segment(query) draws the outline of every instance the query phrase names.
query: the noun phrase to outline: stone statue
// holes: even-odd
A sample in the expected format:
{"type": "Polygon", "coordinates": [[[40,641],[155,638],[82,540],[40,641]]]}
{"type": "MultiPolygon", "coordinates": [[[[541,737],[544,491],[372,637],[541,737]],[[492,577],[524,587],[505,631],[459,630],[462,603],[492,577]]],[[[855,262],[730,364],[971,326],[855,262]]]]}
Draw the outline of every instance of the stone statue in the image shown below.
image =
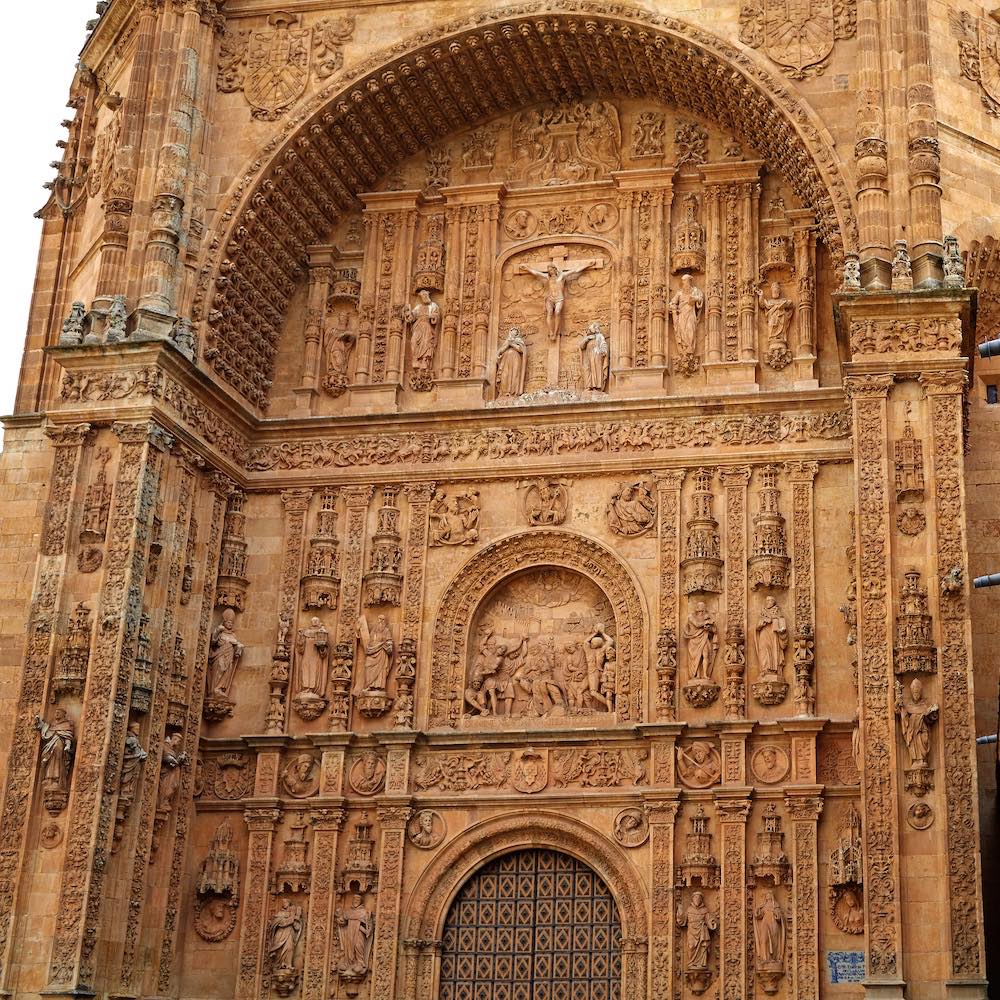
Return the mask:
{"type": "Polygon", "coordinates": [[[696,337],[697,329],[704,304],[704,293],[693,283],[691,275],[685,273],[681,279],[681,287],[671,299],[670,308],[678,349],[683,356],[692,357],[696,355],[696,337]]]}
{"type": "Polygon", "coordinates": [[[68,801],[72,765],[76,740],[74,726],[64,709],[58,707],[53,710],[51,722],[36,716],[35,725],[41,736],[42,745],[41,756],[43,798],[46,808],[51,815],[58,815],[65,807],[68,801]]]}
{"type": "Polygon", "coordinates": [[[676,917],[677,927],[686,928],[685,943],[686,971],[707,972],[710,954],[711,935],[718,927],[718,917],[706,907],[702,892],[696,890],[692,895],[691,902],[686,911],[679,903],[676,917]]]}
{"type": "Polygon", "coordinates": [[[368,693],[381,693],[385,691],[392,662],[394,647],[392,632],[385,615],[379,615],[374,626],[370,627],[365,616],[359,616],[358,628],[364,659],[354,690],[356,696],[368,693]]]}
{"type": "Polygon", "coordinates": [[[545,270],[534,268],[526,263],[522,264],[520,270],[542,280],[545,284],[545,306],[546,324],[550,341],[556,341],[561,330],[563,313],[565,305],[567,282],[578,277],[587,270],[600,265],[599,260],[584,260],[565,264],[562,268],[554,261],[549,263],[545,270]]]}
{"type": "Polygon", "coordinates": [[[924,697],[923,684],[920,678],[914,678],[909,685],[909,699],[904,698],[901,688],[897,687],[897,711],[900,717],[903,736],[910,758],[911,768],[927,768],[929,752],[929,726],[937,721],[940,707],[936,704],[928,704],[924,697]]]}
{"type": "Polygon", "coordinates": [[[773,890],[767,889],[763,895],[762,901],[755,909],[754,918],[754,934],[757,962],[765,969],[783,969],[785,951],[786,931],[785,920],[782,910],[775,897],[773,890]]]}
{"type": "Polygon", "coordinates": [[[523,509],[529,524],[533,526],[550,526],[564,523],[568,514],[569,498],[566,480],[540,479],[527,483],[524,498],[523,509]]]}
{"type": "Polygon", "coordinates": [[[339,327],[328,328],[326,335],[327,353],[326,357],[327,365],[323,385],[332,395],[341,395],[347,386],[351,354],[358,338],[349,327],[345,318],[339,327]]]}
{"type": "Polygon", "coordinates": [[[589,391],[607,392],[610,368],[610,348],[599,322],[591,322],[580,342],[584,388],[589,391]]]}
{"type": "Polygon", "coordinates": [[[290,970],[294,969],[295,951],[302,932],[303,920],[302,908],[285,898],[280,909],[272,916],[268,928],[267,952],[270,968],[275,971],[290,970]]]}
{"type": "Polygon", "coordinates": [[[537,643],[529,645],[525,662],[519,667],[514,676],[519,687],[530,697],[532,714],[541,717],[547,716],[558,709],[560,713],[564,710],[565,701],[562,689],[556,681],[554,675],[555,661],[553,645],[551,637],[546,637],[537,643]]]}
{"type": "Polygon", "coordinates": [[[445,832],[437,827],[442,824],[436,812],[425,808],[416,814],[408,829],[408,835],[411,842],[420,849],[431,849],[439,844],[443,838],[445,832]]]}
{"type": "Polygon", "coordinates": [[[479,490],[469,489],[451,496],[441,491],[437,491],[431,503],[429,515],[429,541],[431,546],[452,545],[470,545],[478,541],[479,534],[478,527],[480,512],[480,503],[479,490]]]}
{"type": "Polygon", "coordinates": [[[355,893],[349,906],[337,910],[336,917],[340,947],[340,959],[339,970],[342,976],[353,978],[361,978],[368,972],[374,925],[374,913],[365,907],[363,896],[359,893],[355,893]]]}
{"type": "Polygon", "coordinates": [[[763,290],[759,290],[758,294],[765,313],[768,330],[768,353],[774,350],[782,350],[787,348],[788,336],[788,329],[794,309],[794,304],[788,299],[783,297],[780,283],[776,281],[770,284],[770,297],[766,297],[763,290]]]}
{"type": "Polygon", "coordinates": [[[585,692],[592,700],[601,704],[607,711],[613,711],[612,698],[601,692],[605,687],[607,664],[614,659],[614,640],[606,633],[604,623],[597,623],[593,632],[587,639],[584,647],[587,669],[587,680],[585,692]]]}
{"type": "Polygon", "coordinates": [[[134,722],[129,724],[125,740],[120,781],[119,797],[131,801],[134,797],[137,783],[142,764],[148,757],[147,751],[142,748],[139,739],[140,725],[134,722]]]}
{"type": "Polygon", "coordinates": [[[588,709],[586,698],[589,686],[586,652],[579,641],[570,641],[562,644],[559,656],[560,671],[566,691],[570,712],[578,714],[588,709]]]}
{"type": "Polygon", "coordinates": [[[313,617],[308,628],[298,630],[296,646],[298,657],[297,689],[292,700],[299,714],[317,708],[321,713],[327,702],[326,695],[329,643],[329,632],[318,617],[313,617]]]}
{"type": "Polygon", "coordinates": [[[782,611],[773,597],[766,597],[756,629],[755,638],[759,672],[762,678],[767,677],[782,678],[786,652],[788,642],[787,623],[782,611]]]}
{"type": "Polygon", "coordinates": [[[180,749],[184,735],[179,731],[165,736],[161,753],[161,763],[156,810],[158,814],[167,814],[172,811],[180,783],[181,769],[188,761],[188,755],[180,749]]]}
{"type": "Polygon", "coordinates": [[[229,693],[235,673],[244,650],[235,633],[235,612],[228,607],[223,613],[221,622],[213,632],[209,656],[208,684],[209,694],[223,700],[228,700],[229,693]]]}
{"type": "Polygon", "coordinates": [[[405,319],[410,328],[410,337],[412,364],[415,371],[429,372],[433,369],[434,357],[437,345],[437,334],[441,308],[432,300],[430,291],[423,289],[418,292],[419,302],[414,306],[406,308],[405,319]]]}
{"type": "Polygon", "coordinates": [[[640,535],[652,527],[656,519],[657,505],[649,485],[643,480],[633,483],[621,484],[608,505],[608,518],[610,527],[618,534],[628,537],[640,535]]]}
{"type": "Polygon", "coordinates": [[[704,602],[698,601],[694,606],[684,626],[683,635],[686,641],[689,669],[689,679],[694,680],[710,680],[718,647],[717,629],[714,620],[704,602]]]}
{"type": "Polygon", "coordinates": [[[498,399],[516,397],[523,394],[525,382],[527,362],[527,345],[518,329],[514,326],[508,333],[506,340],[499,350],[496,361],[496,394],[498,399]]]}

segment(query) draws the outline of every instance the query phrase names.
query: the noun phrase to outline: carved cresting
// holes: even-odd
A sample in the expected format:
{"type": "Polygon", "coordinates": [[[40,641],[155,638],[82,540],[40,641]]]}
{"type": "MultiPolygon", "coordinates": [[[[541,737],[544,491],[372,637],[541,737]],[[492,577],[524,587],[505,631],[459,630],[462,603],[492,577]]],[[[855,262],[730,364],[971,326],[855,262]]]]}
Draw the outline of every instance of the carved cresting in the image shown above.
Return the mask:
{"type": "Polygon", "coordinates": [[[130,696],[130,683],[140,622],[149,529],[160,486],[162,451],[170,447],[172,439],[156,423],[116,424],[112,427],[120,443],[117,478],[109,521],[106,566],[97,614],[97,636],[79,728],[79,741],[66,852],[49,971],[51,988],[84,988],[93,982],[98,923],[115,815],[115,792],[119,783],[130,696]]]}
{"type": "Polygon", "coordinates": [[[896,803],[898,790],[892,692],[894,680],[891,658],[892,624],[886,581],[892,578],[889,556],[889,479],[887,405],[894,378],[889,374],[849,376],[844,385],[854,409],[857,541],[856,570],[858,597],[859,726],[861,735],[865,857],[865,924],[867,932],[867,971],[869,980],[895,982],[902,977],[900,947],[899,837],[896,803]]]}
{"type": "Polygon", "coordinates": [[[88,424],[50,428],[47,433],[54,449],[50,486],[46,506],[41,550],[27,626],[27,638],[10,755],[8,759],[2,810],[3,843],[0,847],[0,986],[6,986],[13,938],[11,933],[29,811],[30,789],[34,784],[38,754],[33,729],[35,719],[44,704],[47,671],[57,630],[55,626],[66,566],[66,548],[69,528],[70,506],[75,486],[80,480],[79,471],[83,446],[91,429],[88,424]]]}

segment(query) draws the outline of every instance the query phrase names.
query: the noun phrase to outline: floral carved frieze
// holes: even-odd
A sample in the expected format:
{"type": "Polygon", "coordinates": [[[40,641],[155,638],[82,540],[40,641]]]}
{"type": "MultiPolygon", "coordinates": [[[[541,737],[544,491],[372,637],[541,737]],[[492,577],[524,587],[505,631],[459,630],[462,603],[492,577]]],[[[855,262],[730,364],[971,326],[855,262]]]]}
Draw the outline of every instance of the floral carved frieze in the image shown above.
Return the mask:
{"type": "Polygon", "coordinates": [[[956,352],[960,350],[962,342],[962,323],[960,318],[935,316],[921,319],[858,320],[851,324],[850,332],[852,355],[877,354],[919,351],[941,351],[956,352]]]}

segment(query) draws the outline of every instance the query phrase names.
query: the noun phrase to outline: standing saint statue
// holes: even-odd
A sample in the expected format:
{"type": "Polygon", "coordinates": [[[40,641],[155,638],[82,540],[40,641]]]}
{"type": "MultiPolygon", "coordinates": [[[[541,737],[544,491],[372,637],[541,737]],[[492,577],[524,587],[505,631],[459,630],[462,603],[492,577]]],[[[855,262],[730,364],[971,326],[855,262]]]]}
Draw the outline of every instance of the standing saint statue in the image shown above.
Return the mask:
{"type": "Polygon", "coordinates": [[[272,917],[268,927],[267,954],[271,969],[278,971],[294,969],[295,950],[302,932],[303,919],[302,908],[285,898],[281,907],[272,917]]]}
{"type": "Polygon", "coordinates": [[[691,275],[685,273],[681,279],[681,287],[671,299],[670,306],[678,348],[682,355],[690,357],[696,355],[696,331],[704,304],[704,293],[693,284],[691,275]]]}
{"type": "Polygon", "coordinates": [[[709,910],[700,891],[695,891],[686,912],[679,903],[676,918],[677,927],[686,928],[685,940],[686,964],[686,971],[704,971],[708,969],[711,939],[711,933],[718,928],[718,916],[709,910]]]}
{"type": "Polygon", "coordinates": [[[699,601],[694,606],[685,624],[683,633],[687,646],[689,676],[690,680],[711,680],[714,661],[718,648],[717,630],[714,619],[704,603],[699,601]]]}
{"type": "Polygon", "coordinates": [[[588,269],[600,266],[601,262],[595,259],[566,264],[562,269],[554,262],[549,263],[544,271],[523,263],[520,268],[521,272],[529,274],[542,280],[545,284],[545,306],[546,324],[550,341],[556,341],[561,330],[563,313],[565,305],[567,282],[578,277],[588,269]]]}
{"type": "Polygon", "coordinates": [[[765,600],[756,629],[755,642],[760,676],[764,678],[775,677],[779,679],[783,676],[785,657],[788,643],[787,622],[774,597],[769,597],[765,600]]]}
{"type": "Polygon", "coordinates": [[[608,386],[610,358],[610,352],[608,342],[602,331],[601,324],[595,321],[589,324],[580,342],[584,388],[589,391],[605,392],[608,386]]]}
{"type": "Polygon", "coordinates": [[[72,763],[75,746],[75,729],[65,710],[57,707],[53,712],[51,721],[46,721],[36,716],[35,727],[40,733],[42,742],[41,755],[43,798],[47,809],[53,815],[57,815],[65,806],[68,801],[72,763]]]}
{"type": "Polygon", "coordinates": [[[183,741],[183,733],[179,731],[165,736],[161,752],[161,763],[156,810],[157,814],[169,814],[173,807],[179,787],[182,767],[187,763],[188,755],[180,749],[183,741]]]}
{"type": "Polygon", "coordinates": [[[339,970],[341,975],[353,978],[361,978],[367,973],[369,964],[374,925],[374,914],[365,907],[363,897],[360,893],[355,893],[349,906],[337,910],[336,917],[340,947],[340,959],[339,970]]]}
{"type": "Polygon", "coordinates": [[[757,959],[763,969],[779,969],[783,967],[785,950],[786,931],[784,915],[773,891],[769,889],[764,892],[762,900],[755,910],[754,933],[757,959]]]}
{"type": "Polygon", "coordinates": [[[768,328],[769,347],[780,345],[787,345],[787,331],[794,307],[793,303],[788,299],[783,297],[781,283],[775,281],[770,284],[770,297],[766,296],[763,290],[758,291],[759,298],[764,309],[768,328]]]}
{"type": "Polygon", "coordinates": [[[298,657],[297,683],[293,698],[293,706],[301,717],[308,720],[317,718],[327,706],[326,694],[329,644],[329,632],[318,617],[312,617],[309,627],[298,630],[296,645],[298,657]]]}
{"type": "Polygon", "coordinates": [[[527,345],[518,328],[512,327],[508,333],[506,340],[499,350],[496,361],[496,394],[498,399],[521,396],[524,391],[527,363],[527,345]]]}
{"type": "Polygon", "coordinates": [[[222,699],[227,699],[236,670],[244,650],[235,633],[235,612],[228,607],[223,613],[221,622],[213,632],[209,655],[208,688],[210,695],[222,699]]]}
{"type": "Polygon", "coordinates": [[[353,692],[357,696],[369,693],[383,694],[386,688],[389,672],[391,667],[394,645],[391,629],[385,615],[379,615],[374,626],[370,628],[364,615],[359,617],[358,632],[364,657],[364,661],[353,692]]]}
{"type": "Polygon", "coordinates": [[[918,768],[927,768],[930,748],[930,740],[929,725],[937,721],[940,707],[936,704],[930,704],[925,700],[922,681],[918,678],[914,678],[909,685],[909,699],[903,698],[901,690],[897,690],[897,709],[900,719],[904,741],[909,754],[911,767],[918,768]]]}
{"type": "Polygon", "coordinates": [[[432,300],[430,291],[423,289],[418,292],[419,303],[406,309],[405,319],[410,328],[410,338],[413,370],[428,372],[432,371],[437,343],[437,332],[440,315],[440,307],[432,300]]]}

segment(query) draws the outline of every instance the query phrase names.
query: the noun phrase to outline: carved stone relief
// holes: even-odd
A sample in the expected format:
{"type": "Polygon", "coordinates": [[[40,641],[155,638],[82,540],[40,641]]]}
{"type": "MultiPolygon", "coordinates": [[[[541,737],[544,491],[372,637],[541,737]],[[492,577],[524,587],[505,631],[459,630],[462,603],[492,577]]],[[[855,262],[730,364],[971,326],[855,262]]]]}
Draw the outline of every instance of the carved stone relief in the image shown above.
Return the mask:
{"type": "Polygon", "coordinates": [[[235,927],[240,895],[239,860],[233,848],[233,831],[228,819],[224,819],[215,832],[208,852],[201,864],[195,890],[195,930],[203,940],[213,943],[223,941],[230,935],[235,927]]]}
{"type": "Polygon", "coordinates": [[[764,50],[786,76],[797,81],[822,74],[828,66],[837,39],[851,38],[855,35],[857,15],[854,0],[839,3],[829,2],[811,6],[802,22],[795,21],[787,9],[775,0],[746,0],[740,11],[740,40],[745,44],[764,50]]]}

